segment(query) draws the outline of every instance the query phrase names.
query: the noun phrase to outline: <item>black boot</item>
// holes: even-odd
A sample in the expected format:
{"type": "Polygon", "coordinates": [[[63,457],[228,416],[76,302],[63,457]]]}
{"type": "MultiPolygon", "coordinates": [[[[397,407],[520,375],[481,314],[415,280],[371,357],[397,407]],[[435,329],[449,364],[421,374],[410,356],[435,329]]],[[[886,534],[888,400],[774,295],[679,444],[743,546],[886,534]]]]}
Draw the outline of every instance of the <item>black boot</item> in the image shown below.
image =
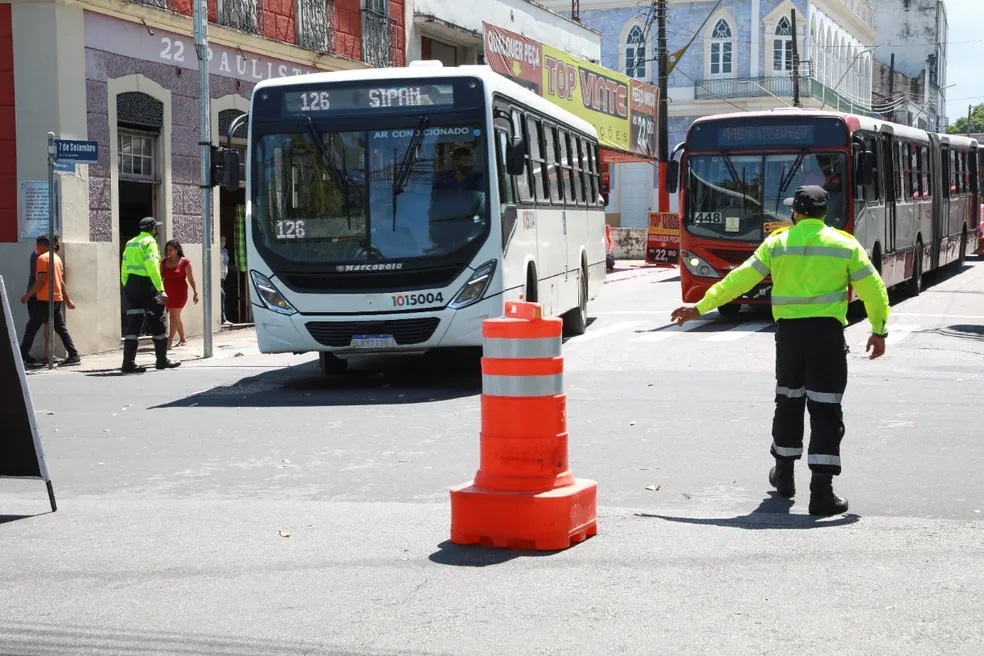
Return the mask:
{"type": "Polygon", "coordinates": [[[813,472],[810,488],[811,494],[809,505],[809,511],[810,515],[829,516],[847,512],[849,505],[847,499],[837,496],[832,489],[832,475],[813,472]]]}
{"type": "Polygon", "coordinates": [[[776,466],[771,469],[769,475],[769,482],[776,488],[779,495],[787,499],[795,497],[794,461],[785,461],[776,459],[776,466]]]}
{"type": "Polygon", "coordinates": [[[144,373],[147,368],[135,365],[135,360],[138,348],[138,341],[134,340],[125,340],[123,348],[123,363],[120,371],[125,374],[132,373],[144,373]]]}
{"type": "Polygon", "coordinates": [[[162,339],[160,340],[155,340],[154,342],[156,358],[156,369],[160,370],[178,368],[181,363],[177,361],[170,360],[167,356],[167,339],[162,339]]]}

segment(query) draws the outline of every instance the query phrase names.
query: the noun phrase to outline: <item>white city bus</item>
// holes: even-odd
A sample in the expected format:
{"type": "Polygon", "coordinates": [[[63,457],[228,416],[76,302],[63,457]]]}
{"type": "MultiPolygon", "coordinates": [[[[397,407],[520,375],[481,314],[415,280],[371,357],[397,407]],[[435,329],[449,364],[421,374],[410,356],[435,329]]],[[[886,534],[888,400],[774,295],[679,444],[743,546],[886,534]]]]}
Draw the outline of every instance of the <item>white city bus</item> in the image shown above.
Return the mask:
{"type": "Polygon", "coordinates": [[[597,136],[593,126],[484,66],[442,67],[439,62],[418,62],[408,67],[313,74],[260,82],[254,89],[249,117],[246,224],[248,265],[259,350],[264,353],[318,352],[325,373],[344,371],[347,357],[359,354],[422,352],[438,348],[480,347],[482,320],[502,315],[506,300],[529,300],[542,304],[545,315],[562,316],[568,335],[585,332],[587,302],[599,294],[605,275],[604,207],[601,198],[597,136]]]}

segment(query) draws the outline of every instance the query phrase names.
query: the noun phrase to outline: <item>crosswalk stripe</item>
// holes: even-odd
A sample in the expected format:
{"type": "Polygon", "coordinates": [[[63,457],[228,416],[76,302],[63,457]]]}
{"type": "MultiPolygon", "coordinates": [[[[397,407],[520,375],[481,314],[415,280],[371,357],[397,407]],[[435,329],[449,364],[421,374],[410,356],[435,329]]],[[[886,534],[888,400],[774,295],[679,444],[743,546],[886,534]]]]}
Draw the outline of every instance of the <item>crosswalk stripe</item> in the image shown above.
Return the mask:
{"type": "Polygon", "coordinates": [[[651,343],[663,341],[681,333],[690,331],[713,322],[708,320],[688,322],[682,327],[672,324],[658,330],[650,331],[640,334],[629,341],[651,343]]]}
{"type": "Polygon", "coordinates": [[[738,325],[731,329],[710,336],[704,341],[725,342],[737,341],[747,336],[748,334],[758,332],[773,325],[773,321],[767,321],[762,320],[758,321],[751,321],[738,325]]]}
{"type": "Polygon", "coordinates": [[[588,331],[582,335],[572,339],[570,343],[579,343],[596,339],[617,333],[630,329],[635,326],[646,323],[642,321],[626,321],[622,322],[618,322],[606,327],[588,331]]]}

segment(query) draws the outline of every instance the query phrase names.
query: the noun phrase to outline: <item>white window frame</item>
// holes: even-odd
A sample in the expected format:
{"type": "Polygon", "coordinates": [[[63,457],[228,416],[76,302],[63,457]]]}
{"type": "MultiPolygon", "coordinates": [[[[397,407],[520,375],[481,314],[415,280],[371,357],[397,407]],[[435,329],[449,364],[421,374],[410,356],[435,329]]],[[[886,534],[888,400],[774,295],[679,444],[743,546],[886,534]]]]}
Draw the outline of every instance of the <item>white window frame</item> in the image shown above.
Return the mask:
{"type": "Polygon", "coordinates": [[[643,26],[639,22],[634,22],[628,28],[620,48],[622,60],[622,70],[625,75],[633,79],[647,81],[651,79],[650,71],[651,59],[649,55],[649,46],[643,26]],[[642,60],[642,67],[638,64],[640,56],[642,60]],[[633,64],[630,69],[630,62],[633,64]]]}
{"type": "Polygon", "coordinates": [[[731,20],[721,16],[712,25],[707,64],[707,77],[712,78],[735,78],[736,70],[737,41],[734,37],[734,31],[731,20]],[[726,33],[720,29],[723,24],[726,29],[726,33]],[[726,66],[725,61],[726,55],[728,59],[726,66]]]}
{"type": "Polygon", "coordinates": [[[117,168],[119,180],[155,183],[159,182],[158,175],[159,168],[157,163],[158,151],[158,134],[129,129],[117,129],[117,168]],[[137,174],[132,172],[132,164],[136,158],[143,162],[149,164],[150,172],[137,174]],[[138,155],[132,154],[132,145],[135,139],[144,144],[149,144],[150,150],[149,154],[142,153],[138,155]],[[131,154],[124,153],[124,139],[130,140],[131,154]],[[130,162],[131,172],[124,171],[124,159],[130,162]]]}
{"type": "Polygon", "coordinates": [[[772,68],[775,74],[792,73],[793,67],[793,54],[792,47],[793,39],[791,22],[788,17],[782,16],[778,22],[773,32],[772,41],[772,68]]]}

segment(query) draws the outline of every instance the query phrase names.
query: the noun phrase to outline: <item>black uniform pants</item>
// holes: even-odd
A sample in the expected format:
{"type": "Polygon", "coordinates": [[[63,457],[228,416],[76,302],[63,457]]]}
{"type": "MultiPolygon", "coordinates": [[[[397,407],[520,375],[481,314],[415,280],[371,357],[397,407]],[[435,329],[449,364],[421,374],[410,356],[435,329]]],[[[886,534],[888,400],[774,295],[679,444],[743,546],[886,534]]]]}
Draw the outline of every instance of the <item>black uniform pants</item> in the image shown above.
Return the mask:
{"type": "MultiPolygon", "coordinates": [[[[49,303],[45,301],[34,301],[20,347],[22,358],[27,359],[37,333],[43,325],[47,324],[49,320],[49,303]]],[[[66,350],[66,354],[70,358],[77,357],[78,355],[72,339],[66,328],[63,307],[63,302],[54,302],[54,331],[60,338],[66,350]]]]}
{"type": "Polygon", "coordinates": [[[804,410],[809,409],[811,430],[808,456],[808,467],[815,472],[836,475],[841,474],[840,445],[844,432],[841,402],[847,383],[847,348],[842,324],[834,318],[779,320],[776,336],[776,409],[774,418],[772,454],[779,460],[793,461],[802,457],[804,437],[804,410]]]}
{"type": "Polygon", "coordinates": [[[124,365],[133,364],[138,349],[139,337],[146,318],[147,328],[154,342],[156,356],[158,363],[166,360],[167,350],[167,333],[165,325],[165,307],[155,299],[158,294],[149,278],[145,276],[130,275],[124,288],[124,296],[127,320],[124,338],[124,365]]]}

